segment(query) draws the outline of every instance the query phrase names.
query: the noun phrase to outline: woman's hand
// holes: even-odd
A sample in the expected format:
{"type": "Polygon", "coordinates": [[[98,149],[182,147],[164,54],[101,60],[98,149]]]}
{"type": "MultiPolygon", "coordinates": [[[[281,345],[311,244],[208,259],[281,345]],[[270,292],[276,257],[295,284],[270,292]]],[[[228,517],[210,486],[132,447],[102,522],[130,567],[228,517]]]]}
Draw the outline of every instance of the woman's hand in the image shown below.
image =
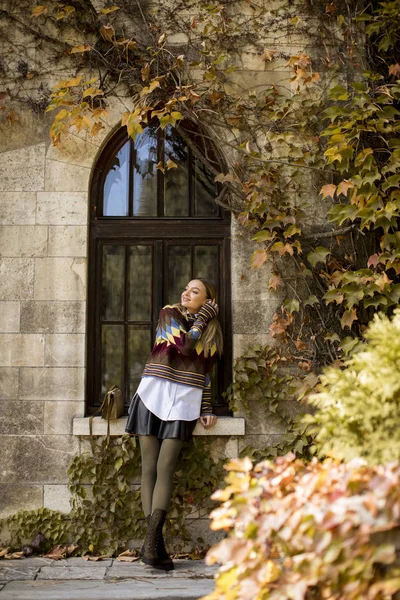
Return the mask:
{"type": "Polygon", "coordinates": [[[204,415],[200,417],[200,421],[204,428],[208,429],[215,425],[217,421],[217,419],[216,415],[210,414],[211,415],[204,416],[204,415]]]}

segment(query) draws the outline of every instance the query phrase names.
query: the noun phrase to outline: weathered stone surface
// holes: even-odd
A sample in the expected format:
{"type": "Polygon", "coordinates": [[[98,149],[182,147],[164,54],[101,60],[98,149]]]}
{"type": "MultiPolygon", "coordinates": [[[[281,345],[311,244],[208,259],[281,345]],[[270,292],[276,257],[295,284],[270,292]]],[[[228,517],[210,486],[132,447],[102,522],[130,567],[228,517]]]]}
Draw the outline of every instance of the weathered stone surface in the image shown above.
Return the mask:
{"type": "Polygon", "coordinates": [[[171,577],[170,579],[165,578],[144,580],[140,581],[135,580],[123,581],[82,581],[78,583],[73,581],[57,581],[53,582],[47,581],[16,581],[8,583],[0,592],[0,600],[83,600],[81,599],[91,600],[196,600],[212,592],[215,586],[214,581],[209,579],[176,579],[171,577]]]}
{"type": "Polygon", "coordinates": [[[44,336],[40,334],[4,333],[0,333],[0,366],[44,366],[44,336]]]}
{"type": "Polygon", "coordinates": [[[257,434],[253,435],[247,435],[243,437],[238,439],[239,450],[239,454],[247,445],[254,448],[261,449],[272,446],[276,443],[281,439],[282,435],[276,434],[257,434]]]}
{"type": "Polygon", "coordinates": [[[20,326],[20,302],[16,301],[2,301],[0,304],[0,332],[19,332],[20,326]]]}
{"type": "Polygon", "coordinates": [[[70,557],[70,558],[54,561],[56,560],[51,561],[51,566],[55,568],[62,566],[67,566],[72,567],[79,566],[77,567],[87,568],[108,567],[112,565],[115,559],[111,558],[104,559],[100,561],[94,561],[86,560],[82,557],[70,557]]]}
{"type": "Polygon", "coordinates": [[[26,332],[31,332],[46,333],[50,332],[59,333],[83,333],[85,329],[86,303],[82,301],[28,301],[21,304],[21,331],[26,332]]]}
{"type": "Polygon", "coordinates": [[[45,191],[76,192],[88,191],[90,173],[90,169],[85,167],[47,159],[46,161],[45,178],[45,191]]]}
{"type": "Polygon", "coordinates": [[[34,259],[28,258],[0,258],[0,300],[16,300],[29,299],[33,298],[34,272],[34,259]]]}
{"type": "Polygon", "coordinates": [[[0,483],[19,483],[23,482],[38,483],[44,482],[53,483],[67,483],[67,466],[78,449],[78,444],[74,436],[9,436],[0,438],[0,454],[2,458],[2,467],[0,473],[0,483]]]}
{"type": "Polygon", "coordinates": [[[210,444],[210,451],[211,455],[214,460],[232,458],[236,458],[238,455],[238,439],[235,435],[230,437],[215,437],[210,444]]]}
{"type": "Polygon", "coordinates": [[[37,258],[35,261],[35,271],[34,298],[37,300],[84,300],[86,296],[86,259],[60,258],[37,258]]]}
{"type": "Polygon", "coordinates": [[[282,434],[286,432],[286,428],[285,424],[279,416],[272,414],[266,415],[265,409],[256,400],[252,401],[250,400],[250,406],[251,408],[250,413],[246,418],[246,435],[259,434],[282,434]]]}
{"type": "Polygon", "coordinates": [[[249,347],[256,345],[267,345],[265,344],[273,345],[274,341],[269,333],[257,334],[253,334],[234,334],[233,339],[233,355],[235,359],[240,356],[247,351],[249,347]]]}
{"type": "MultiPolygon", "coordinates": [[[[41,507],[43,499],[43,490],[41,485],[28,485],[1,483],[0,486],[0,496],[1,500],[0,507],[0,518],[5,518],[21,510],[33,510],[41,507]]],[[[17,561],[10,561],[11,564],[19,562],[17,561]]]]}
{"type": "MultiPolygon", "coordinates": [[[[209,429],[205,429],[199,422],[194,429],[193,436],[221,436],[244,435],[245,429],[245,422],[243,418],[223,417],[219,417],[215,426],[209,429]]],[[[89,418],[75,418],[73,425],[73,434],[79,436],[85,436],[89,435],[89,418]]],[[[116,436],[123,435],[125,431],[126,421],[127,417],[123,417],[110,422],[110,428],[111,436],[116,436]]],[[[106,435],[107,431],[107,422],[99,417],[93,418],[93,435],[106,435]]]]}
{"type": "Polygon", "coordinates": [[[42,567],[37,577],[37,581],[44,580],[103,580],[106,572],[106,567],[104,566],[99,568],[91,569],[75,566],[71,567],[67,566],[54,567],[47,566],[42,567]]]}
{"type": "Polygon", "coordinates": [[[73,418],[76,417],[83,417],[85,412],[85,404],[83,400],[80,402],[62,401],[56,402],[48,400],[45,402],[44,413],[44,434],[72,434],[73,418]]]}
{"type": "Polygon", "coordinates": [[[49,229],[48,256],[53,257],[61,256],[66,257],[86,257],[87,253],[87,226],[78,226],[66,225],[64,226],[50,226],[49,229]]]}
{"type": "Polygon", "coordinates": [[[85,362],[85,334],[47,334],[45,338],[45,366],[84,366],[85,362]]]}
{"type": "MultiPolygon", "coordinates": [[[[52,510],[56,510],[67,513],[71,512],[70,497],[70,493],[67,485],[51,485],[45,484],[43,490],[44,494],[43,501],[43,505],[44,507],[52,510]]],[[[81,559],[80,560],[82,563],[86,562],[81,559]]],[[[61,561],[57,561],[58,565],[61,561]]]]}
{"type": "Polygon", "coordinates": [[[92,143],[88,140],[73,134],[69,132],[69,135],[64,137],[63,142],[59,147],[50,144],[47,153],[47,159],[73,164],[90,168],[93,164],[98,148],[96,144],[92,143]]]}
{"type": "Polygon", "coordinates": [[[32,191],[44,189],[44,176],[45,144],[36,145],[6,152],[0,153],[0,190],[9,191],[32,191]]]}
{"type": "Polygon", "coordinates": [[[85,370],[82,368],[27,368],[21,368],[20,379],[20,399],[43,400],[84,400],[84,380],[85,370]]]}
{"type": "Polygon", "coordinates": [[[59,192],[39,192],[37,196],[36,217],[37,224],[62,225],[86,225],[88,218],[88,194],[85,192],[70,192],[63,191],[59,192]]]}
{"type": "Polygon", "coordinates": [[[0,256],[7,257],[27,257],[46,256],[47,252],[47,236],[48,234],[46,226],[16,225],[2,225],[0,228],[0,256]]]}
{"type": "Polygon", "coordinates": [[[5,225],[33,225],[35,222],[36,198],[36,192],[2,192],[0,196],[0,224],[5,225]]]}
{"type": "Polygon", "coordinates": [[[19,369],[10,367],[0,367],[0,399],[5,400],[18,398],[19,390],[19,369]]]}
{"type": "Polygon", "coordinates": [[[43,433],[43,402],[35,401],[23,401],[16,400],[7,402],[0,402],[0,435],[33,435],[43,433]]]}
{"type": "Polygon", "coordinates": [[[257,297],[250,300],[233,300],[232,305],[232,315],[233,329],[236,334],[258,334],[263,333],[268,334],[269,328],[273,320],[273,316],[280,305],[281,301],[278,297],[270,298],[268,302],[263,302],[257,297]]]}
{"type": "Polygon", "coordinates": [[[39,571],[39,567],[28,567],[24,566],[21,560],[21,565],[12,567],[5,565],[0,565],[0,581],[16,581],[33,580],[39,571]]]}

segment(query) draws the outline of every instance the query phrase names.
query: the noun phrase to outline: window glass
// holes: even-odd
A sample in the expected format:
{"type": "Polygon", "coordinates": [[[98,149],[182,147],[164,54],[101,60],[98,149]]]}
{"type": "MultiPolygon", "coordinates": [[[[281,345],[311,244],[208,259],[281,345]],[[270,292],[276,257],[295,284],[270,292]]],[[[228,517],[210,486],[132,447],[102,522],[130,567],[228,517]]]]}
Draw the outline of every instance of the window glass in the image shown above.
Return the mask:
{"type": "Polygon", "coordinates": [[[152,297],[152,246],[148,245],[134,245],[129,248],[129,267],[128,275],[129,279],[128,286],[129,284],[128,319],[131,321],[151,321],[152,297]]]}
{"type": "Polygon", "coordinates": [[[157,135],[155,127],[147,127],[144,132],[136,137],[135,144],[135,151],[133,181],[134,181],[133,198],[133,216],[157,216],[157,171],[156,166],[158,162],[157,157],[157,135]]]}
{"type": "Polygon", "coordinates": [[[215,199],[218,194],[217,190],[217,186],[214,180],[214,176],[201,161],[193,157],[194,196],[194,212],[195,216],[217,216],[219,210],[218,206],[215,202],[215,199]]]}
{"type": "Polygon", "coordinates": [[[191,246],[168,246],[168,292],[167,301],[169,304],[180,302],[181,293],[185,288],[191,277],[191,246]]]}
{"type": "Polygon", "coordinates": [[[128,141],[123,146],[114,159],[105,180],[104,187],[104,195],[103,216],[127,216],[129,211],[129,174],[130,152],[130,142],[128,141]]]}
{"type": "Polygon", "coordinates": [[[101,296],[102,306],[101,314],[103,320],[110,321],[116,321],[124,319],[124,281],[125,259],[125,250],[124,246],[108,245],[104,245],[102,249],[102,292],[101,296]]]}
{"type": "Polygon", "coordinates": [[[194,247],[194,267],[193,271],[194,277],[200,277],[210,279],[216,284],[218,281],[218,247],[215,245],[199,245],[194,247]]]}
{"type": "Polygon", "coordinates": [[[140,381],[143,371],[145,362],[151,350],[151,346],[152,342],[151,337],[151,331],[150,327],[145,327],[133,325],[128,327],[128,359],[129,381],[129,398],[131,398],[136,391],[140,381]]]}
{"type": "Polygon", "coordinates": [[[165,216],[188,216],[189,212],[188,208],[189,196],[188,165],[188,154],[186,144],[181,136],[171,127],[165,128],[164,155],[164,164],[165,168],[164,183],[164,212],[165,216]],[[168,161],[175,163],[176,167],[168,169],[168,161]]]}
{"type": "Polygon", "coordinates": [[[118,385],[122,391],[123,389],[124,346],[124,329],[123,325],[102,325],[101,332],[101,345],[102,349],[101,364],[101,397],[103,398],[105,394],[113,385],[118,385]]]}

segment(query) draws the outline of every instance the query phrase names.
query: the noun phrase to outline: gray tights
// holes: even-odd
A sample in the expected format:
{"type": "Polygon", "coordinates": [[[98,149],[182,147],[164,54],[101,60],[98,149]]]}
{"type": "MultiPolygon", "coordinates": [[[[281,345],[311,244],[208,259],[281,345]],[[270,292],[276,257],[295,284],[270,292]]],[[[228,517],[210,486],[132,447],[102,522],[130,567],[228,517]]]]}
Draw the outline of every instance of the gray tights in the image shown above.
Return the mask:
{"type": "Polygon", "coordinates": [[[141,493],[143,510],[146,517],[156,509],[168,510],[173,488],[173,479],[177,460],[183,445],[183,441],[176,438],[160,440],[154,436],[150,435],[139,435],[139,439],[142,459],[142,468],[141,493]]]}

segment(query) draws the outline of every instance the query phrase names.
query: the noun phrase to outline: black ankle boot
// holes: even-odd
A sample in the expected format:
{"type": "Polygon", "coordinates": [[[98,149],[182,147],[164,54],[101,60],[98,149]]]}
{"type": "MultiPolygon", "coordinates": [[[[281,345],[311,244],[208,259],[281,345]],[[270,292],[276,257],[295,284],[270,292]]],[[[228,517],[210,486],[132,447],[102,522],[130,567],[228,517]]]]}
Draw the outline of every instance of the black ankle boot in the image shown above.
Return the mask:
{"type": "MultiPolygon", "coordinates": [[[[151,518],[151,514],[150,514],[145,517],[145,518],[147,526],[147,529],[148,530],[150,523],[151,518]]],[[[143,544],[140,551],[140,556],[142,557],[144,553],[144,542],[143,544]]],[[[147,531],[146,530],[146,535],[147,533],[147,531]]]]}
{"type": "Polygon", "coordinates": [[[162,530],[166,516],[166,511],[159,509],[155,509],[152,513],[144,545],[144,551],[142,557],[143,562],[159,569],[168,570],[172,570],[174,566],[172,561],[166,552],[162,536],[162,530]]]}

